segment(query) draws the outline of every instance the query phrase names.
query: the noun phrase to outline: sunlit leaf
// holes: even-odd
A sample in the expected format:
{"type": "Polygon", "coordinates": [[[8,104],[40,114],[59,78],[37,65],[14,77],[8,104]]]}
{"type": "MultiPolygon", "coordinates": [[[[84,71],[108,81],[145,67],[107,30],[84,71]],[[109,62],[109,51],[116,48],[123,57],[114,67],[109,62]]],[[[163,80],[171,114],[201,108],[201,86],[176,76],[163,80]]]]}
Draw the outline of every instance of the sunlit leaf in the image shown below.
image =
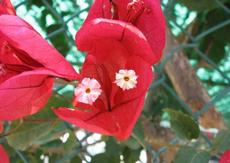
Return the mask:
{"type": "Polygon", "coordinates": [[[170,121],[172,129],[176,134],[178,137],[188,139],[197,139],[199,136],[200,131],[199,128],[198,124],[189,116],[188,115],[181,112],[170,109],[165,109],[164,111],[168,113],[170,117],[170,121]]]}
{"type": "Polygon", "coordinates": [[[210,154],[208,152],[204,151],[199,151],[193,148],[187,147],[182,147],[178,152],[176,155],[174,163],[207,163],[209,162],[210,154]]]}

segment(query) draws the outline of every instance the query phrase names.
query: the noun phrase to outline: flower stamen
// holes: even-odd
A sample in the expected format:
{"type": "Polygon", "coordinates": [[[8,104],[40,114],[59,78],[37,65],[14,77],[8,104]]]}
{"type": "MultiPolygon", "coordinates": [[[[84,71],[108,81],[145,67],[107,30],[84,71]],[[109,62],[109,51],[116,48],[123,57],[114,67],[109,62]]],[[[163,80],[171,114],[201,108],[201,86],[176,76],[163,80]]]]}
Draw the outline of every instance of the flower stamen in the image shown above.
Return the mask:
{"type": "Polygon", "coordinates": [[[92,105],[97,99],[101,94],[102,93],[101,86],[97,80],[96,79],[84,78],[79,84],[75,90],[75,99],[78,103],[79,102],[92,105]]]}
{"type": "Polygon", "coordinates": [[[4,64],[0,63],[0,76],[2,76],[6,74],[6,66],[4,64]]]}
{"type": "Polygon", "coordinates": [[[129,81],[131,79],[127,76],[125,76],[124,79],[125,81],[129,81]]]}
{"type": "Polygon", "coordinates": [[[92,91],[90,90],[92,89],[88,88],[84,91],[88,94],[92,91]]]}
{"type": "Polygon", "coordinates": [[[121,69],[117,74],[116,72],[116,77],[114,78],[116,78],[115,82],[117,85],[118,86],[121,88],[123,89],[121,90],[127,90],[132,89],[136,87],[137,81],[138,76],[136,74],[134,70],[129,70],[121,69]]]}
{"type": "Polygon", "coordinates": [[[128,4],[127,9],[128,10],[127,21],[132,22],[130,23],[135,23],[136,20],[137,22],[137,20],[141,15],[144,12],[145,8],[145,4],[143,0],[134,0],[128,4]]]}

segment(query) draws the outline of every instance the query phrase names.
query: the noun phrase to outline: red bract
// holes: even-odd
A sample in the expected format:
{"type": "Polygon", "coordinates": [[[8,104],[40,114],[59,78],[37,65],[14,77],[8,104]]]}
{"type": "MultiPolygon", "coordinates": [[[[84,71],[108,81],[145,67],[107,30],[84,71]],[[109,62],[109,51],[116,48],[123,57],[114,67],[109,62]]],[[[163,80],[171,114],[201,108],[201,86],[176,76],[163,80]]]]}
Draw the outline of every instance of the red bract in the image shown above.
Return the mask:
{"type": "MultiPolygon", "coordinates": [[[[58,51],[48,44],[28,23],[16,16],[12,15],[6,15],[5,10],[0,10],[0,76],[0,120],[12,120],[20,118],[24,116],[34,114],[45,105],[52,92],[53,81],[52,77],[57,77],[64,78],[68,80],[73,80],[78,78],[78,76],[72,67],[58,51]]],[[[3,0],[0,5],[10,4],[10,1],[3,0]]],[[[6,6],[1,6],[1,9],[6,6]]]]}
{"type": "Polygon", "coordinates": [[[1,120],[0,123],[0,135],[3,131],[4,129],[3,125],[3,122],[1,120]]]}
{"type": "Polygon", "coordinates": [[[11,15],[16,15],[16,12],[10,1],[11,0],[1,0],[0,3],[0,15],[6,14],[11,15]]]}
{"type": "Polygon", "coordinates": [[[230,149],[226,151],[225,151],[223,155],[221,157],[219,163],[230,163],[230,149]]]}
{"type": "Polygon", "coordinates": [[[161,8],[159,0],[112,0],[111,3],[107,0],[95,0],[95,1],[90,11],[85,23],[86,25],[90,21],[96,18],[103,18],[123,21],[129,23],[135,26],[144,34],[148,41],[152,49],[152,55],[150,60],[146,58],[147,61],[152,64],[157,62],[160,60],[165,43],[165,28],[166,30],[165,20],[161,8]]]}
{"type": "Polygon", "coordinates": [[[95,19],[88,22],[81,31],[77,38],[77,44],[78,48],[88,53],[81,72],[82,78],[92,78],[97,80],[101,86],[102,92],[98,99],[92,105],[84,104],[74,100],[74,105],[82,110],[71,110],[67,108],[61,108],[54,111],[61,118],[80,127],[93,132],[96,132],[107,135],[112,135],[121,140],[127,139],[130,135],[135,124],[141,112],[143,106],[145,95],[152,81],[153,75],[151,65],[143,59],[151,55],[151,49],[143,34],[136,28],[123,22],[119,21],[104,19],[95,19]],[[115,74],[122,69],[133,70],[138,75],[136,88],[128,90],[123,90],[115,84],[115,74]]]}
{"type": "MultiPolygon", "coordinates": [[[[105,55],[106,57],[105,50],[108,47],[106,42],[112,38],[113,40],[118,41],[122,43],[124,47],[128,47],[131,49],[138,49],[132,52],[133,57],[134,56],[138,56],[142,58],[147,62],[152,59],[152,55],[151,48],[147,42],[146,38],[145,37],[140,30],[139,31],[136,27],[121,21],[105,19],[94,19],[83,26],[76,36],[76,42],[78,49],[82,51],[87,51],[88,49],[89,53],[91,49],[98,48],[95,50],[99,50],[102,52],[100,53],[96,53],[92,54],[95,55],[98,59],[103,58],[105,55]]],[[[130,55],[125,53],[126,57],[130,55]]],[[[112,48],[116,50],[116,47],[112,48]]],[[[114,54],[115,56],[119,54],[114,54]]]]}
{"type": "Polygon", "coordinates": [[[0,145],[0,163],[9,163],[9,158],[2,145],[0,145]]]}

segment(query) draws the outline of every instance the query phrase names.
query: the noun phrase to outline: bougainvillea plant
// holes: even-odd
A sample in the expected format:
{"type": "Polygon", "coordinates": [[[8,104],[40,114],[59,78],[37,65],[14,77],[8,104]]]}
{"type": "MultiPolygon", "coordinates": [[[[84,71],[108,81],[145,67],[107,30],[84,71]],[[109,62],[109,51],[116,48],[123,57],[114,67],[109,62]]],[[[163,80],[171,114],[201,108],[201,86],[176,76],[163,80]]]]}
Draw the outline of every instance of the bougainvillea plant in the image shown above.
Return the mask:
{"type": "Polygon", "coordinates": [[[136,121],[140,114],[143,104],[146,92],[150,86],[153,76],[151,65],[142,58],[151,54],[151,51],[148,43],[140,31],[133,27],[122,22],[103,19],[96,19],[92,21],[81,31],[84,36],[80,37],[82,46],[88,54],[81,72],[82,78],[81,82],[76,89],[74,103],[75,107],[79,108],[84,110],[71,110],[63,108],[55,111],[59,117],[76,125],[94,132],[98,132],[103,134],[115,136],[120,139],[125,139],[129,136],[136,121]],[[125,25],[126,31],[122,37],[122,31],[125,25]],[[83,30],[90,30],[86,34],[83,30]],[[147,48],[139,48],[139,46],[145,47],[147,48]],[[130,43],[135,40],[134,44],[130,43]],[[113,30],[111,30],[111,26],[113,26],[113,30]]]}
{"type": "Polygon", "coordinates": [[[89,131],[114,136],[121,140],[127,139],[130,135],[135,124],[142,110],[146,93],[153,79],[152,65],[160,60],[165,42],[165,24],[159,1],[149,1],[135,0],[131,2],[127,1],[110,1],[96,0],[89,13],[88,17],[83,26],[76,35],[76,42],[78,49],[87,53],[86,59],[83,65],[80,76],[77,74],[69,63],[52,47],[27,23],[16,15],[15,11],[9,0],[2,0],[0,10],[0,45],[1,49],[0,54],[0,70],[1,75],[0,84],[0,120],[12,120],[36,113],[45,105],[52,93],[53,77],[58,77],[70,80],[78,80],[79,82],[75,90],[75,94],[73,102],[75,109],[63,108],[53,110],[60,118],[76,125],[89,131]]]}
{"type": "Polygon", "coordinates": [[[15,11],[9,0],[2,0],[0,4],[0,120],[14,120],[37,112],[45,105],[52,93],[53,79],[55,76],[69,80],[73,80],[78,78],[78,74],[74,70],[70,63],[67,62],[62,55],[45,40],[26,22],[17,16],[15,15],[15,11]]]}
{"type": "Polygon", "coordinates": [[[54,111],[60,118],[92,132],[115,136],[120,140],[124,140],[129,137],[143,107],[145,96],[152,81],[153,75],[151,64],[156,63],[160,58],[164,46],[165,38],[165,24],[160,7],[160,3],[157,1],[153,3],[150,1],[134,1],[130,3],[123,1],[116,1],[112,2],[100,0],[96,0],[89,13],[89,15],[83,26],[76,35],[76,42],[78,49],[87,53],[87,56],[81,72],[82,79],[75,90],[75,94],[74,103],[75,109],[61,108],[54,111]],[[155,20],[156,17],[156,22],[147,20],[155,20]]]}
{"type": "Polygon", "coordinates": [[[211,162],[230,163],[229,99],[229,74],[228,65],[229,57],[225,57],[229,51],[226,34],[228,29],[229,3],[225,0],[218,0],[212,5],[205,5],[197,4],[203,8],[197,10],[194,2],[185,0],[172,1],[162,0],[52,0],[15,0],[15,9],[9,0],[0,0],[0,163],[31,162],[152,162],[189,162],[204,163],[211,162]],[[167,37],[169,42],[165,51],[166,23],[162,12],[162,8],[167,18],[167,37]],[[164,50],[165,56],[159,64],[164,50]],[[81,71],[77,74],[73,66],[81,71]],[[63,56],[72,61],[71,65],[63,56]],[[42,35],[37,32],[37,28],[42,31],[42,35]],[[24,18],[34,25],[32,27],[24,18]],[[214,110],[222,112],[223,116],[214,110]],[[50,42],[57,48],[51,47],[50,42]],[[140,116],[139,123],[135,124],[140,116]],[[155,73],[153,67],[157,69],[155,73]]]}

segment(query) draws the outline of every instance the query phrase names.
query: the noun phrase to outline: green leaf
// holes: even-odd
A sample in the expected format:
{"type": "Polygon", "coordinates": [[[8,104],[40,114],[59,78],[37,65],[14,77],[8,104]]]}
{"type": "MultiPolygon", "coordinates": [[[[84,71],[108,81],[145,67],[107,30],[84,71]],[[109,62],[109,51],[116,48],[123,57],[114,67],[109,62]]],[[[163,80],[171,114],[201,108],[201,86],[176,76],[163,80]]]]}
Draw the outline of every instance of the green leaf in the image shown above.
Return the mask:
{"type": "Polygon", "coordinates": [[[106,141],[106,155],[111,156],[119,157],[121,153],[121,152],[123,149],[123,147],[118,144],[114,138],[110,137],[108,137],[108,141],[106,141]],[[117,152],[114,152],[115,151],[117,152]]]}
{"type": "MultiPolygon", "coordinates": [[[[204,38],[201,43],[200,46],[201,51],[207,52],[207,56],[214,62],[218,64],[220,61],[226,57],[227,53],[225,52],[225,48],[230,40],[230,38],[229,37],[225,37],[226,35],[226,33],[230,33],[230,25],[223,27],[213,32],[204,38]]],[[[202,21],[201,21],[203,24],[203,30],[199,31],[199,33],[204,32],[217,25],[223,22],[228,19],[229,16],[224,10],[220,9],[216,9],[207,13],[206,19],[204,24],[202,21]]]]}
{"type": "Polygon", "coordinates": [[[77,156],[75,156],[71,161],[70,163],[82,163],[82,160],[77,156]]]}
{"type": "Polygon", "coordinates": [[[214,154],[217,154],[225,151],[226,150],[230,149],[230,130],[222,130],[222,132],[221,130],[213,141],[213,146],[212,150],[214,154]]]}
{"type": "Polygon", "coordinates": [[[165,109],[164,111],[168,113],[170,117],[170,121],[172,129],[176,134],[178,137],[187,139],[191,140],[192,139],[197,139],[199,136],[200,131],[199,128],[198,124],[188,115],[181,112],[170,109],[165,109]]]}
{"type": "MultiPolygon", "coordinates": [[[[55,94],[49,99],[48,103],[47,103],[45,108],[50,108],[48,109],[52,108],[65,107],[70,107],[72,104],[64,98],[63,98],[56,94],[55,94]]],[[[68,97],[69,97],[69,92],[62,95],[66,97],[67,95],[67,94],[68,93],[68,97]]],[[[54,112],[52,111],[51,111],[52,113],[54,112]]]]}
{"type": "Polygon", "coordinates": [[[40,138],[35,141],[34,143],[39,144],[44,144],[49,142],[60,138],[60,136],[64,135],[67,131],[68,133],[68,129],[66,127],[65,122],[58,122],[52,130],[53,131],[51,131],[45,135],[40,137],[40,138]]]}
{"type": "Polygon", "coordinates": [[[142,143],[143,145],[145,144],[144,135],[142,124],[140,119],[135,126],[134,130],[133,131],[132,135],[128,140],[123,143],[131,149],[136,150],[140,148],[142,143]]]}
{"type": "MultiPolygon", "coordinates": [[[[169,94],[167,90],[163,87],[161,86],[157,86],[159,87],[154,88],[154,91],[150,91],[147,96],[146,103],[145,101],[144,113],[148,116],[152,115],[153,118],[157,120],[159,120],[159,116],[160,118],[163,111],[164,108],[176,108],[179,110],[183,110],[183,109],[173,95],[169,94]],[[152,109],[153,108],[155,109],[152,109]]],[[[168,82],[170,82],[168,78],[167,81],[168,82]]]]}
{"type": "Polygon", "coordinates": [[[223,114],[225,121],[229,129],[230,127],[230,112],[227,112],[223,114]]]}
{"type": "Polygon", "coordinates": [[[130,137],[127,141],[123,142],[128,148],[135,150],[140,148],[142,146],[132,137],[130,137]]]}
{"type": "Polygon", "coordinates": [[[70,134],[68,139],[66,143],[62,145],[64,146],[63,147],[67,153],[68,152],[72,150],[72,149],[78,145],[80,144],[78,142],[76,136],[74,132],[70,132],[69,134],[70,134]]]}
{"type": "Polygon", "coordinates": [[[199,151],[193,148],[189,147],[183,147],[177,152],[174,163],[208,163],[210,158],[210,154],[208,152],[204,151],[199,151]]]}
{"type": "Polygon", "coordinates": [[[59,121],[50,108],[53,107],[64,106],[69,104],[61,98],[57,96],[53,95],[50,99],[48,103],[45,108],[40,111],[39,113],[29,117],[25,118],[24,122],[18,129],[19,122],[15,120],[11,126],[12,129],[17,128],[14,132],[7,136],[7,140],[10,146],[11,146],[15,149],[21,150],[25,150],[29,147],[33,145],[40,145],[54,140],[58,138],[63,134],[64,134],[66,127],[63,122],[59,121]]]}
{"type": "Polygon", "coordinates": [[[31,8],[31,5],[35,5],[39,7],[40,7],[44,6],[43,2],[40,0],[29,0],[28,2],[28,6],[29,4],[31,8]]]}
{"type": "Polygon", "coordinates": [[[126,147],[123,152],[124,160],[125,163],[134,163],[138,161],[139,159],[140,153],[140,149],[136,150],[132,150],[126,147]]]}
{"type": "Polygon", "coordinates": [[[58,34],[54,36],[49,38],[52,43],[56,49],[64,55],[66,55],[69,50],[70,50],[70,46],[69,41],[65,34],[66,33],[65,30],[66,27],[63,26],[63,24],[54,24],[47,27],[47,31],[49,35],[50,34],[54,32],[63,28],[64,30],[64,32],[58,33],[58,34]]]}
{"type": "MultiPolygon", "coordinates": [[[[33,123],[25,123],[20,127],[13,133],[11,135],[7,136],[7,140],[10,146],[11,146],[16,149],[22,150],[26,150],[26,149],[34,144],[36,144],[36,141],[40,139],[42,137],[48,134],[54,129],[57,124],[58,123],[52,122],[48,122],[46,123],[35,124],[33,123]]],[[[15,123],[12,125],[15,126],[15,123]]]]}
{"type": "MultiPolygon", "coordinates": [[[[225,21],[229,19],[229,14],[222,9],[216,9],[207,13],[206,20],[204,21],[206,21],[204,25],[204,31],[205,31],[225,21]]],[[[230,38],[228,37],[226,37],[226,33],[229,33],[230,31],[230,25],[227,25],[217,30],[210,34],[214,39],[214,42],[215,44],[217,40],[219,43],[226,44],[230,41],[230,38]]],[[[209,38],[208,38],[206,39],[211,39],[209,38]]]]}
{"type": "Polygon", "coordinates": [[[120,155],[121,155],[124,148],[122,145],[118,144],[116,140],[115,139],[111,137],[107,137],[107,140],[104,142],[106,142],[106,146],[105,153],[95,155],[92,159],[91,163],[116,163],[120,162],[120,155]]]}
{"type": "Polygon", "coordinates": [[[55,140],[47,143],[41,146],[40,148],[47,153],[52,153],[49,151],[54,151],[55,150],[56,151],[62,149],[63,144],[61,140],[59,139],[60,140],[55,140]]]}
{"type": "Polygon", "coordinates": [[[94,155],[96,156],[92,157],[91,163],[116,163],[120,162],[120,158],[118,157],[109,156],[105,154],[97,154],[99,155],[94,155]]]}
{"type": "Polygon", "coordinates": [[[78,144],[77,139],[73,132],[71,132],[69,137],[67,141],[64,144],[60,139],[59,140],[60,136],[54,140],[53,141],[49,141],[49,142],[41,146],[40,149],[41,149],[46,153],[56,153],[60,154],[65,155],[71,152],[75,146],[76,147],[78,144]]]}
{"type": "MultiPolygon", "coordinates": [[[[179,3],[181,3],[187,7],[191,10],[199,11],[200,12],[204,10],[209,10],[219,7],[219,5],[214,1],[216,0],[178,0],[179,3]]],[[[227,2],[227,0],[218,0],[221,1],[223,4],[223,2],[227,2]]]]}
{"type": "Polygon", "coordinates": [[[41,162],[41,158],[39,157],[41,157],[41,153],[39,152],[37,153],[26,153],[27,158],[29,163],[37,163],[41,162]]]}

